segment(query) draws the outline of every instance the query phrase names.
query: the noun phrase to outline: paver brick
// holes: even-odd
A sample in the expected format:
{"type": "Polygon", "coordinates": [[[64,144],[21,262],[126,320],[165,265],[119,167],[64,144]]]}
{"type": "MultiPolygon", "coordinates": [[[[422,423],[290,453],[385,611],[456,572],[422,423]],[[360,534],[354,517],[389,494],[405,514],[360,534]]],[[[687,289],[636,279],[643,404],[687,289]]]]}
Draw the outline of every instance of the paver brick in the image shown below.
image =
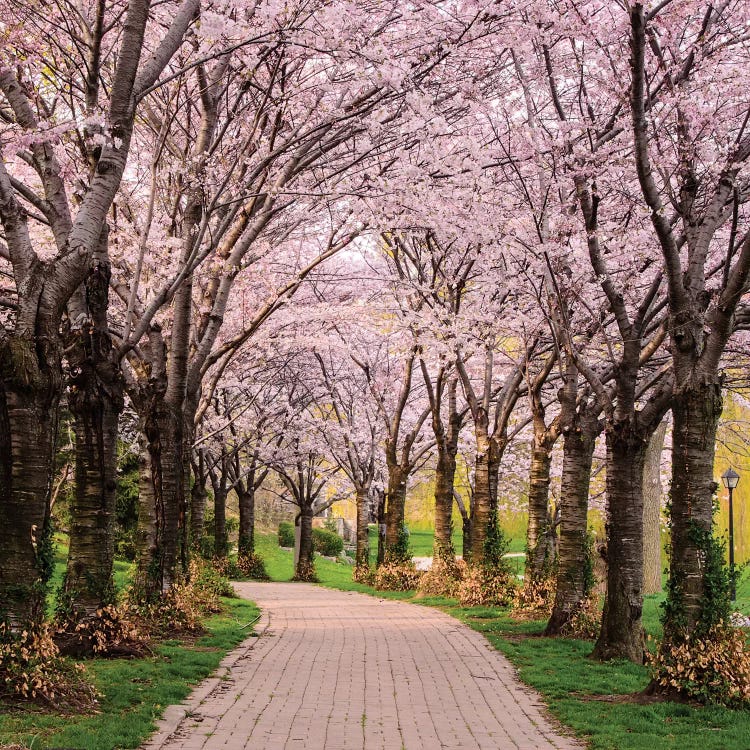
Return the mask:
{"type": "Polygon", "coordinates": [[[579,750],[584,745],[560,732],[549,720],[537,696],[519,682],[511,664],[488,644],[484,637],[439,611],[426,607],[301,584],[237,583],[237,593],[258,603],[263,612],[261,637],[248,639],[222,662],[226,682],[213,678],[197,688],[179,712],[172,708],[144,750],[294,750],[434,750],[454,748],[464,750],[579,750]]]}

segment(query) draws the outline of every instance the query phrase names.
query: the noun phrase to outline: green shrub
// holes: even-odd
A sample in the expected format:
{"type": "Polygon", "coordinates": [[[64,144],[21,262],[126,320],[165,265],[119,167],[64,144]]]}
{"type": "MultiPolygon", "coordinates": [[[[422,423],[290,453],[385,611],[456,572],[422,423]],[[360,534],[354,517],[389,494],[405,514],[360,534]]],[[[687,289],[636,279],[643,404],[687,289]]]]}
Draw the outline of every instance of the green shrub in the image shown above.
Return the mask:
{"type": "Polygon", "coordinates": [[[342,552],[344,543],[342,538],[337,534],[324,528],[314,528],[312,532],[313,544],[313,549],[321,555],[336,557],[342,552]]]}
{"type": "Polygon", "coordinates": [[[295,526],[290,522],[284,521],[279,524],[278,531],[278,541],[280,547],[294,547],[295,543],[295,526]]]}

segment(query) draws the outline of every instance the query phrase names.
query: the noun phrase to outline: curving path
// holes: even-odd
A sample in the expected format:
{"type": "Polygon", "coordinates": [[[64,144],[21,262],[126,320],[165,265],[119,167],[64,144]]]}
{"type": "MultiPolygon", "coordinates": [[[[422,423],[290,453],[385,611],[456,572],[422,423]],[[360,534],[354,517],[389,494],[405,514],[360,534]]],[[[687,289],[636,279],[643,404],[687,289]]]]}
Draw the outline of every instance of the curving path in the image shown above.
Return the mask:
{"type": "Polygon", "coordinates": [[[334,591],[307,584],[236,583],[237,593],[258,603],[264,613],[258,626],[259,638],[250,638],[224,660],[219,675],[204,682],[190,697],[186,705],[170,708],[146,748],[155,750],[440,750],[580,749],[584,746],[551,726],[536,695],[517,681],[512,665],[479,634],[435,609],[348,592],[334,591]]]}

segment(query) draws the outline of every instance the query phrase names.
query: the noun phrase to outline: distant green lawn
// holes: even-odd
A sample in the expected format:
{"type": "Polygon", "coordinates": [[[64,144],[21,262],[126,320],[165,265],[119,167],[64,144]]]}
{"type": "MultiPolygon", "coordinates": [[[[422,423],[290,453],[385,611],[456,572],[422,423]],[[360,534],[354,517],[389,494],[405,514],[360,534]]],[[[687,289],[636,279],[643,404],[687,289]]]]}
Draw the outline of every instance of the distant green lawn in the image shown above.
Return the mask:
{"type": "MultiPolygon", "coordinates": [[[[381,592],[351,581],[351,567],[316,557],[316,570],[323,586],[437,607],[482,633],[515,664],[522,680],[540,692],[553,714],[585,740],[592,750],[750,750],[750,711],[735,711],[717,707],[696,707],[670,702],[639,705],[626,697],[644,690],[649,680],[648,668],[627,662],[599,663],[588,659],[593,643],[572,639],[540,637],[545,623],[541,621],[519,623],[509,618],[507,610],[487,607],[462,608],[453,600],[441,598],[416,598],[413,592],[381,592]]],[[[259,535],[257,547],[272,578],[279,581],[289,580],[293,573],[293,553],[279,549],[274,535],[259,535]]],[[[643,620],[647,634],[653,639],[660,636],[659,607],[664,595],[645,597],[643,620]]],[[[431,532],[413,532],[410,539],[414,554],[431,554],[431,532]]],[[[738,588],[737,610],[750,613],[750,581],[746,575],[738,588]]]]}

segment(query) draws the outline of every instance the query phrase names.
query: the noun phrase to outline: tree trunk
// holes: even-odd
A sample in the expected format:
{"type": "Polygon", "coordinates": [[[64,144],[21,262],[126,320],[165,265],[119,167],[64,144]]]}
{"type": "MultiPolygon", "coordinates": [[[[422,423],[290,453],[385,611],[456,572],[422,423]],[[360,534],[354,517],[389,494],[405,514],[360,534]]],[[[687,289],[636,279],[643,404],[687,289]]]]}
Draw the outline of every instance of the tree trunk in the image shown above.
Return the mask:
{"type": "Polygon", "coordinates": [[[113,574],[116,502],[117,445],[119,415],[123,407],[124,382],[112,345],[108,324],[110,267],[106,258],[108,230],[104,227],[98,251],[95,255],[85,283],[85,306],[91,321],[81,329],[71,331],[72,342],[67,346],[70,388],[69,406],[74,416],[76,443],[75,491],[71,511],[69,553],[61,603],[61,616],[72,624],[115,601],[113,574]]]}
{"type": "Polygon", "coordinates": [[[471,562],[472,536],[472,519],[471,515],[467,514],[462,517],[462,557],[467,564],[471,562]]]}
{"type": "Polygon", "coordinates": [[[377,566],[380,566],[385,561],[385,538],[386,516],[386,492],[379,490],[378,493],[377,516],[378,538],[377,561],[377,566]]]}
{"type": "Polygon", "coordinates": [[[313,515],[313,511],[311,505],[304,503],[300,506],[299,523],[300,528],[299,543],[299,553],[295,571],[294,580],[299,581],[316,581],[313,557],[312,525],[313,515]]]}
{"type": "Polygon", "coordinates": [[[550,470],[552,459],[551,446],[534,438],[532,449],[528,496],[529,500],[528,519],[526,542],[527,555],[526,562],[526,576],[530,581],[550,574],[553,563],[554,548],[551,544],[551,515],[549,511],[549,498],[550,470]]]}
{"type": "Polygon", "coordinates": [[[366,489],[362,487],[358,487],[356,493],[356,545],[355,564],[357,568],[368,569],[370,553],[368,525],[369,518],[368,507],[368,494],[366,489]]]}
{"type": "Polygon", "coordinates": [[[643,490],[644,506],[643,526],[644,530],[644,594],[653,594],[662,591],[661,578],[662,574],[661,513],[662,486],[661,481],[661,458],[667,427],[667,419],[664,419],[654,433],[648,445],[644,462],[643,490]]]}
{"type": "Polygon", "coordinates": [[[249,557],[255,554],[254,537],[255,515],[255,491],[252,474],[247,481],[247,485],[238,490],[239,516],[239,524],[238,557],[249,557]]]}
{"type": "Polygon", "coordinates": [[[142,433],[139,463],[139,479],[138,522],[135,541],[136,551],[136,561],[134,583],[131,596],[135,602],[145,602],[159,597],[161,591],[155,571],[158,566],[158,550],[157,545],[158,525],[151,460],[147,439],[142,433]]]}
{"type": "Polygon", "coordinates": [[[386,509],[386,524],[385,557],[387,561],[390,557],[396,562],[404,562],[405,551],[398,548],[404,526],[405,512],[406,492],[408,473],[399,464],[388,464],[388,485],[386,509]]]}
{"type": "Polygon", "coordinates": [[[587,587],[591,585],[591,572],[587,565],[587,524],[588,498],[593,454],[597,429],[590,426],[581,425],[567,431],[564,438],[564,453],[561,486],[560,512],[561,518],[555,600],[552,613],[545,630],[545,635],[559,635],[578,610],[587,593],[587,587]]]}
{"type": "Polygon", "coordinates": [[[644,635],[641,621],[643,602],[642,588],[643,582],[643,498],[642,493],[644,460],[647,442],[627,421],[607,428],[607,509],[608,513],[607,534],[607,592],[600,633],[592,655],[601,660],[628,659],[636,663],[644,663],[644,635]]]}
{"type": "Polygon", "coordinates": [[[113,578],[118,419],[123,404],[121,383],[116,380],[104,385],[84,363],[81,376],[73,379],[70,407],[75,419],[75,490],[71,507],[70,544],[61,605],[63,617],[74,622],[113,602],[115,597],[113,578]]]}
{"type": "Polygon", "coordinates": [[[62,374],[58,357],[47,339],[38,346],[31,340],[13,336],[0,345],[0,617],[15,631],[40,624],[44,617],[46,585],[52,570],[52,557],[49,502],[53,475],[59,393],[62,374]],[[46,346],[48,357],[37,353],[46,346]],[[48,364],[39,367],[40,359],[48,364]]]}
{"type": "Polygon", "coordinates": [[[490,519],[491,510],[497,507],[497,489],[500,454],[496,441],[492,438],[486,438],[478,437],[477,442],[477,453],[475,463],[475,483],[473,495],[474,503],[472,511],[471,548],[471,560],[473,564],[481,564],[484,558],[484,547],[490,519]]]}
{"type": "Polygon", "coordinates": [[[721,388],[717,381],[690,384],[675,392],[672,407],[674,421],[672,456],[670,589],[678,601],[671,601],[665,624],[665,638],[676,640],[689,636],[704,617],[703,599],[706,592],[704,559],[706,554],[705,541],[712,533],[714,495],[717,488],[713,478],[716,431],[722,408],[721,388]]]}
{"type": "Polygon", "coordinates": [[[228,554],[228,539],[226,527],[226,508],[227,492],[224,487],[214,488],[214,557],[220,559],[225,559],[228,554]]]}
{"type": "Polygon", "coordinates": [[[179,573],[179,563],[183,558],[182,544],[185,519],[185,478],[182,445],[183,432],[182,421],[168,407],[162,396],[162,390],[149,384],[150,397],[143,421],[151,480],[151,487],[147,488],[141,482],[140,491],[144,496],[138,505],[148,527],[138,531],[143,538],[139,548],[139,575],[143,594],[152,597],[168,591],[177,580],[179,573]],[[145,504],[153,504],[153,510],[144,511],[145,504]]]}
{"type": "Polygon", "coordinates": [[[451,452],[450,447],[439,448],[435,479],[435,528],[433,554],[435,557],[442,556],[456,557],[452,542],[452,534],[453,528],[452,519],[454,484],[456,468],[456,454],[451,452]]]}
{"type": "Polygon", "coordinates": [[[191,547],[195,550],[199,550],[204,531],[205,507],[206,509],[207,493],[206,487],[207,477],[204,467],[204,456],[201,450],[198,455],[198,460],[193,473],[193,482],[190,493],[190,531],[191,547]]]}

